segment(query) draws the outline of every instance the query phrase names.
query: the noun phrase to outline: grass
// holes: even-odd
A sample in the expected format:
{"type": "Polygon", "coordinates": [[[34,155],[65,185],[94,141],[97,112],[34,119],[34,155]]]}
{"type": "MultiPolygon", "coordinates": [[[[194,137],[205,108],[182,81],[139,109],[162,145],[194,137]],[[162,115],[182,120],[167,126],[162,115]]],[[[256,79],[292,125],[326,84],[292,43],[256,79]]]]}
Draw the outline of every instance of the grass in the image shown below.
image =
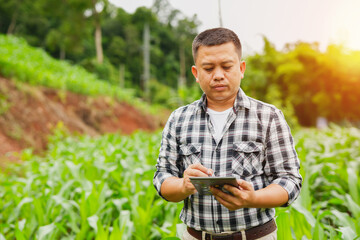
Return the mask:
{"type": "Polygon", "coordinates": [[[6,95],[5,95],[0,92],[0,116],[8,111],[8,110],[11,106],[11,104],[9,100],[8,100],[6,95]]]}
{"type": "Polygon", "coordinates": [[[88,72],[80,66],[70,64],[69,62],[57,60],[48,55],[45,51],[39,48],[35,48],[28,45],[24,39],[11,36],[0,35],[0,73],[6,77],[12,78],[35,85],[40,85],[58,89],[67,90],[86,95],[106,95],[115,97],[121,100],[130,101],[134,98],[134,92],[130,89],[125,90],[118,87],[116,87],[103,80],[97,78],[95,75],[88,72]]]}

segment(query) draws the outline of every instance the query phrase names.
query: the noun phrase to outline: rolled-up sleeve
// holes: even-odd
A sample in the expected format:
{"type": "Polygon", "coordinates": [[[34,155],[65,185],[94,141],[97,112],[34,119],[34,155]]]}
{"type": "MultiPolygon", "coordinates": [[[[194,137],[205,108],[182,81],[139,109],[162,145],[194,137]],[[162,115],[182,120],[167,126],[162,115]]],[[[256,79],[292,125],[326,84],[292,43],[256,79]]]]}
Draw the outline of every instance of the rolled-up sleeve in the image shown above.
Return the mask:
{"type": "Polygon", "coordinates": [[[181,163],[178,159],[178,146],[176,136],[176,122],[175,113],[173,112],[170,116],[165,126],[162,135],[162,139],[158,159],[157,158],[156,171],[153,180],[153,184],[160,196],[166,200],[162,195],[160,190],[162,184],[167,178],[172,177],[182,177],[183,172],[181,163]]]}
{"type": "Polygon", "coordinates": [[[284,206],[290,205],[299,195],[302,184],[302,178],[299,172],[300,166],[299,160],[295,148],[293,138],[291,134],[290,129],[281,111],[277,109],[273,112],[267,133],[267,138],[265,155],[266,163],[265,172],[270,183],[271,184],[277,184],[284,188],[288,192],[289,200],[284,206]]]}

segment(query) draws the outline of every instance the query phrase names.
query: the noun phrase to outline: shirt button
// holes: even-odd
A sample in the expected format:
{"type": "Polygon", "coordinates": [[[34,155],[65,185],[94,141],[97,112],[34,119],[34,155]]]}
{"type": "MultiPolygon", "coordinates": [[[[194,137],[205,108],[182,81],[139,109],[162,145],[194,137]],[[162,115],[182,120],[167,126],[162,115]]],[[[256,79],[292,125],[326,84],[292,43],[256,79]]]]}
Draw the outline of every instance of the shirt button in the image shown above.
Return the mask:
{"type": "Polygon", "coordinates": [[[217,147],[216,152],[220,152],[220,148],[218,148],[217,147]]]}

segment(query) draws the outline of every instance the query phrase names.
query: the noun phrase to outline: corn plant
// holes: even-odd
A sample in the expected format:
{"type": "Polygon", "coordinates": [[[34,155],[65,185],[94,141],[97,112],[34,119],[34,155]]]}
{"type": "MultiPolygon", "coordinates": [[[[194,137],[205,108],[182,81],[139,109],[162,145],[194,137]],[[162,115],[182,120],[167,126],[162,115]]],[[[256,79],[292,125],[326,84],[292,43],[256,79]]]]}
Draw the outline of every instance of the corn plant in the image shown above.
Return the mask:
{"type": "Polygon", "coordinates": [[[360,234],[360,182],[359,178],[360,170],[360,133],[359,129],[353,128],[343,128],[332,126],[331,128],[323,131],[313,130],[303,130],[298,132],[295,137],[297,141],[296,147],[301,161],[301,173],[304,178],[303,185],[299,199],[295,201],[291,207],[284,209],[277,209],[277,221],[279,226],[279,230],[278,234],[280,239],[352,239],[359,238],[360,234]]]}
{"type": "MultiPolygon", "coordinates": [[[[183,205],[169,203],[160,198],[155,191],[152,182],[161,134],[136,133],[131,136],[107,135],[96,138],[85,136],[68,137],[59,130],[54,135],[50,141],[49,150],[41,157],[32,154],[31,150],[24,151],[22,157],[24,162],[19,165],[11,164],[0,176],[0,239],[163,239],[177,239],[183,229],[178,216],[183,205]]],[[[341,128],[335,126],[325,131],[303,129],[295,134],[297,152],[301,161],[301,173],[304,178],[302,190],[298,199],[289,207],[276,209],[276,219],[278,226],[278,239],[355,239],[360,237],[360,182],[359,178],[360,166],[360,130],[353,128],[341,128]]]]}
{"type": "Polygon", "coordinates": [[[159,134],[154,135],[140,133],[127,137],[116,135],[107,135],[95,139],[84,136],[72,138],[57,134],[53,139],[45,157],[36,157],[29,150],[23,154],[24,164],[10,166],[11,175],[0,174],[0,193],[1,197],[0,210],[0,228],[1,236],[6,239],[160,239],[164,237],[176,235],[176,227],[180,206],[166,202],[158,196],[152,184],[152,179],[155,168],[156,155],[160,138],[159,134]]]}

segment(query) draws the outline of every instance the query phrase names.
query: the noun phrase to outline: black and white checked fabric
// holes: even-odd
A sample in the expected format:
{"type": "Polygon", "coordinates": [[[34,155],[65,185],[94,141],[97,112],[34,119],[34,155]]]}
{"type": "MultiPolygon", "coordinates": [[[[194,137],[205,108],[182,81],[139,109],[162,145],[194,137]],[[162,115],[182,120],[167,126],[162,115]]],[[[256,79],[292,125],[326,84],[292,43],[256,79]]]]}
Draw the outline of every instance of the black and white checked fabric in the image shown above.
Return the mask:
{"type": "MultiPolygon", "coordinates": [[[[207,112],[205,94],[200,100],[176,110],[172,113],[163,131],[161,146],[153,182],[156,189],[161,196],[160,187],[165,179],[173,176],[181,178],[185,169],[191,164],[198,162],[214,171],[214,176],[232,176],[252,183],[255,190],[261,189],[273,183],[278,184],[284,188],[289,194],[288,204],[292,203],[299,195],[302,179],[299,173],[299,163],[290,130],[281,111],[273,106],[251,98],[246,95],[240,88],[237,97],[222,134],[222,138],[217,145],[213,137],[214,130],[207,112]]],[[[263,224],[271,220],[275,214],[275,209],[265,209],[247,208],[231,211],[224,207],[212,196],[205,196],[197,193],[185,199],[183,209],[180,215],[181,220],[188,226],[199,230],[217,233],[238,231],[263,224]]]]}

